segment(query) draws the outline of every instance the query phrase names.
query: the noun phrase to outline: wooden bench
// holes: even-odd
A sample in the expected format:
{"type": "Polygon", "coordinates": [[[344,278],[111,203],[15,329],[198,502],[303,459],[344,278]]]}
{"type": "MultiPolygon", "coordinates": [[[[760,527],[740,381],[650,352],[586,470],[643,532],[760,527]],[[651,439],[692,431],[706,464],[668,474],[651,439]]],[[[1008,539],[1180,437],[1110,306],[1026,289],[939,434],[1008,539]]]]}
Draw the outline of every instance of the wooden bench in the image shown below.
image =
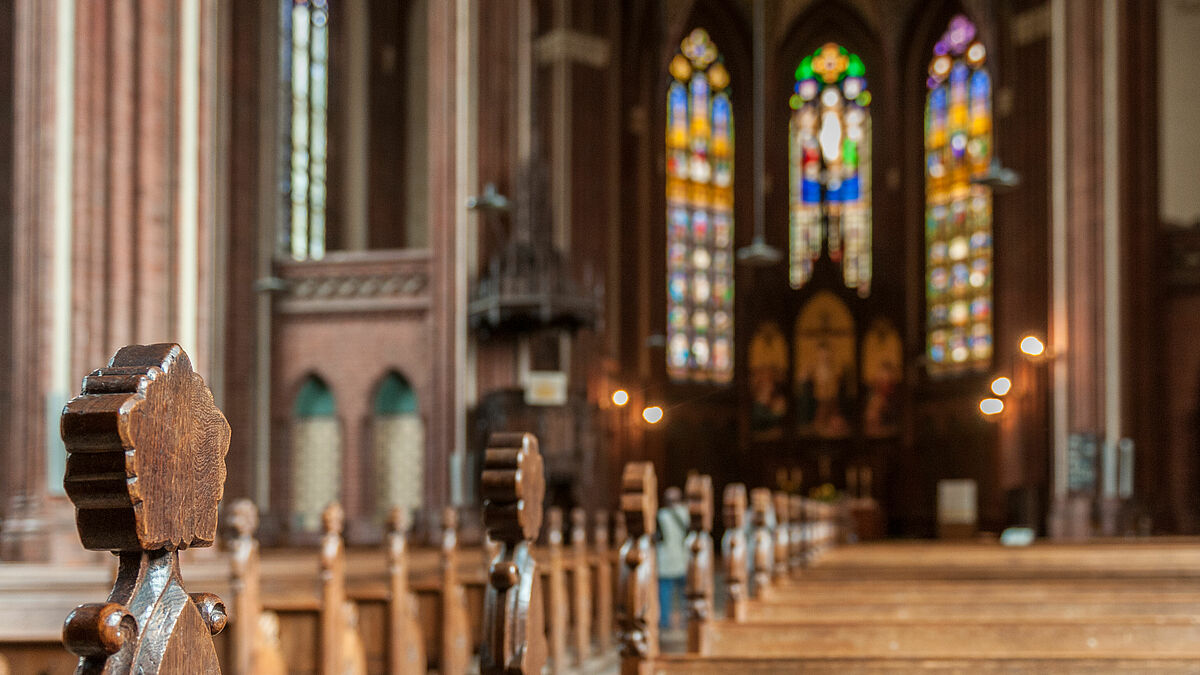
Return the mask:
{"type": "Polygon", "coordinates": [[[75,507],[78,530],[85,549],[114,551],[120,560],[117,577],[107,602],[80,605],[66,618],[62,633],[64,647],[79,658],[78,673],[177,673],[220,672],[213,636],[226,626],[225,606],[215,594],[186,592],[179,566],[179,549],[210,546],[216,537],[218,504],[222,496],[230,430],[202,378],[192,370],[189,358],[177,344],[133,345],[119,350],[107,365],[84,378],[80,394],[69,402],[62,413],[61,432],[68,454],[64,487],[75,507]]]}
{"type": "MultiPolygon", "coordinates": [[[[1200,617],[1186,614],[1123,613],[1107,616],[1097,610],[1077,617],[1050,613],[1007,617],[985,616],[966,618],[969,608],[952,617],[905,618],[855,615],[848,608],[844,619],[821,616],[820,607],[840,605],[841,583],[834,579],[793,581],[789,575],[767,575],[766,559],[773,565],[783,558],[765,555],[770,545],[783,545],[780,539],[764,533],[766,497],[761,491],[754,495],[756,528],[753,533],[756,595],[772,600],[741,600],[744,611],[730,610],[731,617],[749,619],[770,607],[781,614],[778,621],[705,619],[711,612],[689,612],[689,655],[662,655],[643,623],[656,613],[654,594],[632,586],[646,579],[647,556],[623,556],[622,616],[622,673],[801,672],[1005,671],[1078,672],[1086,669],[1173,672],[1193,671],[1200,656],[1195,640],[1200,636],[1200,617]],[[799,610],[802,616],[784,615],[786,605],[823,585],[826,605],[812,600],[799,610]]],[[[628,512],[654,510],[653,497],[638,492],[654,484],[652,469],[640,465],[623,481],[622,506],[628,512]]],[[[728,550],[737,550],[738,539],[744,539],[738,497],[745,492],[733,485],[726,500],[728,550]]],[[[688,597],[702,597],[700,575],[707,565],[701,560],[690,560],[688,597]]],[[[735,582],[745,578],[745,556],[733,555],[729,575],[735,582]]],[[[967,581],[940,582],[958,584],[959,598],[971,598],[967,581]]],[[[736,585],[727,590],[727,607],[737,603],[736,585]]],[[[908,600],[920,600],[921,589],[898,590],[912,594],[908,600]]],[[[636,540],[632,537],[623,550],[636,551],[636,540]]],[[[783,501],[776,497],[774,507],[781,510],[783,501]]],[[[1052,585],[1044,590],[1051,595],[1057,590],[1052,585]]],[[[873,582],[878,590],[886,582],[873,582]]]]}

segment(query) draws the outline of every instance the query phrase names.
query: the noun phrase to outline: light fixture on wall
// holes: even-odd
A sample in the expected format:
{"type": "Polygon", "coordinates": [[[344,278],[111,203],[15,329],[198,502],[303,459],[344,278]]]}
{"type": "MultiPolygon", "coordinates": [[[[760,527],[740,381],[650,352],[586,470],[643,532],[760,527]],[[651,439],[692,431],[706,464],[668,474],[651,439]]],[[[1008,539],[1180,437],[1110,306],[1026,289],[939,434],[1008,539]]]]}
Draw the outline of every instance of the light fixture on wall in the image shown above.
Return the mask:
{"type": "Polygon", "coordinates": [[[642,418],[649,424],[656,424],[661,421],[664,415],[663,409],[658,406],[648,406],[642,412],[642,418]]]}
{"type": "Polygon", "coordinates": [[[980,401],[979,408],[984,415],[993,416],[1003,412],[1005,406],[1003,401],[998,398],[986,398],[980,401]]]}
{"type": "Polygon", "coordinates": [[[765,0],[754,0],[753,5],[753,63],[754,151],[754,234],[751,244],[738,250],[736,254],[738,263],[754,267],[766,267],[779,263],[783,257],[782,252],[768,244],[765,239],[765,107],[763,86],[765,79],[765,19],[764,10],[765,0]]]}
{"type": "Polygon", "coordinates": [[[1003,396],[1009,393],[1012,387],[1012,380],[1004,375],[993,380],[990,387],[993,394],[997,396],[1003,396]]]}
{"type": "Polygon", "coordinates": [[[612,393],[611,398],[612,402],[617,406],[623,406],[627,404],[629,400],[629,393],[623,389],[618,389],[612,393]]]}

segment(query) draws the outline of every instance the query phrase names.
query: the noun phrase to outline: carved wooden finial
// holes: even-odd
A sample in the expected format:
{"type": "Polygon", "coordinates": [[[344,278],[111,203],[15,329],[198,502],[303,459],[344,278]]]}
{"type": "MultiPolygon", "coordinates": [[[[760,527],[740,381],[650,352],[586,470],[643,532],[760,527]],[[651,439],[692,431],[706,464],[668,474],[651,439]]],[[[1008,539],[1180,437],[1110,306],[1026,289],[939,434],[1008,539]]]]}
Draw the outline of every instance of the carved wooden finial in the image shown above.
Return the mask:
{"type": "Polygon", "coordinates": [[[693,653],[704,653],[706,649],[704,642],[705,632],[702,623],[710,619],[713,602],[713,543],[711,535],[713,512],[712,479],[707,475],[693,474],[688,477],[685,487],[690,516],[690,530],[687,536],[686,543],[689,554],[685,592],[688,610],[688,650],[693,653]]]}
{"type": "Polygon", "coordinates": [[[227,515],[234,531],[239,538],[253,537],[258,528],[259,522],[259,515],[257,507],[250,499],[240,498],[233,501],[228,508],[227,515]]]}
{"type": "Polygon", "coordinates": [[[521,674],[540,673],[547,660],[547,647],[540,575],[530,549],[530,542],[537,538],[542,522],[542,505],[545,489],[543,465],[536,437],[530,434],[499,433],[491,435],[484,459],[482,482],[484,524],[490,537],[501,545],[500,551],[491,562],[483,616],[484,637],[480,661],[481,672],[485,674],[521,674]]]}
{"type": "Polygon", "coordinates": [[[220,672],[211,636],[225,627],[225,606],[212,594],[188,594],[184,589],[178,566],[178,549],[211,545],[216,535],[218,503],[222,497],[230,429],[202,378],[193,372],[189,358],[177,344],[132,345],[119,350],[107,365],[84,378],[80,394],[64,407],[60,428],[68,454],[64,487],[76,508],[76,520],[82,543],[87,549],[119,552],[119,571],[109,602],[79,606],[65,621],[63,637],[66,648],[80,657],[79,672],[146,673],[220,672]]]}
{"type": "Polygon", "coordinates": [[[747,613],[747,603],[749,591],[748,576],[748,548],[745,530],[745,518],[747,502],[746,487],[740,483],[733,483],[726,486],[723,495],[724,521],[726,527],[722,544],[723,556],[725,563],[727,598],[726,603],[726,616],[736,621],[744,621],[747,613]]]}
{"type": "Polygon", "coordinates": [[[723,516],[726,529],[743,529],[745,525],[747,502],[747,494],[745,485],[741,483],[732,483],[726,486],[723,495],[723,516]]]}
{"type": "Polygon", "coordinates": [[[713,490],[711,476],[699,474],[690,474],[685,485],[685,492],[691,518],[690,530],[696,531],[711,532],[713,527],[713,490]]]}
{"type": "Polygon", "coordinates": [[[648,462],[631,462],[625,465],[622,479],[621,508],[626,517],[630,537],[622,544],[618,621],[623,662],[622,671],[636,670],[638,662],[657,656],[659,650],[658,631],[659,612],[655,550],[652,538],[655,531],[657,511],[657,484],[653,465],[648,462]]]}
{"type": "Polygon", "coordinates": [[[774,536],[769,526],[769,514],[772,508],[772,494],[768,488],[756,488],[751,491],[751,503],[754,527],[752,544],[753,548],[753,582],[752,593],[754,598],[762,598],[768,594],[773,573],[775,553],[774,536]]]}
{"type": "Polygon", "coordinates": [[[657,512],[657,483],[653,464],[649,462],[628,462],[625,466],[622,479],[621,510],[625,515],[629,536],[635,538],[645,535],[652,535],[656,532],[657,512]]]}
{"type": "Polygon", "coordinates": [[[803,498],[797,494],[789,497],[789,550],[790,564],[793,569],[799,569],[804,566],[803,555],[804,547],[803,498]]]}
{"type": "Polygon", "coordinates": [[[408,509],[395,505],[388,513],[388,531],[385,542],[389,573],[388,616],[388,639],[387,646],[388,672],[394,674],[425,673],[427,668],[424,639],[415,611],[416,598],[409,592],[408,581],[407,539],[410,520],[408,509]]]}
{"type": "Polygon", "coordinates": [[[344,612],[345,596],[345,548],[342,534],[344,527],[344,510],[339,502],[335,501],[327,505],[322,514],[323,536],[319,555],[320,577],[320,590],[322,610],[320,616],[321,659],[323,672],[346,672],[344,668],[347,659],[353,657],[353,652],[347,651],[344,633],[346,617],[344,612]]]}
{"type": "Polygon", "coordinates": [[[773,495],[773,504],[776,517],[774,548],[774,576],[779,579],[787,576],[790,566],[789,496],[787,492],[777,491],[773,495]]]}

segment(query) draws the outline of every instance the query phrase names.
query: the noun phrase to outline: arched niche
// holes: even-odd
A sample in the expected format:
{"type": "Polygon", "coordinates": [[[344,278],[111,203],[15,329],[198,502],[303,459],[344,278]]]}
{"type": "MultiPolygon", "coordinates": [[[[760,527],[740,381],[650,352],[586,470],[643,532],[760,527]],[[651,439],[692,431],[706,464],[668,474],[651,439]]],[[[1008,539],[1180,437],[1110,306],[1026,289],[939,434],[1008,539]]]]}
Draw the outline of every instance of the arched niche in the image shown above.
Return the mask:
{"type": "Polygon", "coordinates": [[[325,381],[315,374],[309,374],[299,387],[293,405],[291,444],[291,481],[290,520],[291,528],[297,532],[315,532],[321,528],[321,513],[329,502],[339,499],[342,464],[342,436],[334,394],[325,381]]]}
{"type": "Polygon", "coordinates": [[[393,505],[413,509],[420,507],[423,493],[425,446],[425,426],[419,411],[418,397],[410,382],[398,371],[390,371],[383,376],[375,389],[371,419],[372,459],[374,466],[375,509],[377,514],[384,516],[393,505]]]}

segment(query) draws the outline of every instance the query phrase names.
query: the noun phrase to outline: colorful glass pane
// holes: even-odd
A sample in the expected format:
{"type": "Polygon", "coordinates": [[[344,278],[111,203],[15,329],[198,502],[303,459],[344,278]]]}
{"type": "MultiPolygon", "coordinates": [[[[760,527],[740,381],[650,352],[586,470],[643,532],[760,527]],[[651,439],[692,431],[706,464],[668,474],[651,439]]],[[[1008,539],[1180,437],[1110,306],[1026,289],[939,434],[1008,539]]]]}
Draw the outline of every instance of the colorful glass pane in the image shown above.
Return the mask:
{"type": "Polygon", "coordinates": [[[796,82],[789,103],[793,110],[789,131],[790,181],[790,236],[789,275],[792,288],[800,288],[811,278],[816,261],[825,249],[833,261],[842,265],[844,283],[864,297],[869,294],[871,277],[871,120],[865,68],[861,58],[835,43],[827,43],[801,61],[795,72],[796,82]]]}
{"type": "Polygon", "coordinates": [[[704,29],[695,29],[683,41],[669,68],[672,79],[667,92],[666,149],[667,242],[667,368],[670,379],[678,381],[729,383],[733,373],[733,255],[733,190],[734,122],[729,89],[730,77],[718,50],[704,29]]]}
{"type": "Polygon", "coordinates": [[[325,239],[327,159],[327,138],[329,22],[328,0],[283,0],[281,33],[285,44],[284,81],[290,88],[290,118],[286,122],[289,143],[287,204],[290,215],[285,248],[294,259],[321,259],[325,252],[325,239]]]}
{"type": "Polygon", "coordinates": [[[985,370],[990,366],[992,354],[992,236],[991,189],[986,186],[973,183],[971,179],[986,172],[991,161],[992,135],[992,83],[986,67],[986,48],[976,39],[976,27],[963,15],[956,15],[935,47],[928,71],[925,117],[926,218],[926,259],[927,351],[930,373],[936,375],[985,370]]]}

